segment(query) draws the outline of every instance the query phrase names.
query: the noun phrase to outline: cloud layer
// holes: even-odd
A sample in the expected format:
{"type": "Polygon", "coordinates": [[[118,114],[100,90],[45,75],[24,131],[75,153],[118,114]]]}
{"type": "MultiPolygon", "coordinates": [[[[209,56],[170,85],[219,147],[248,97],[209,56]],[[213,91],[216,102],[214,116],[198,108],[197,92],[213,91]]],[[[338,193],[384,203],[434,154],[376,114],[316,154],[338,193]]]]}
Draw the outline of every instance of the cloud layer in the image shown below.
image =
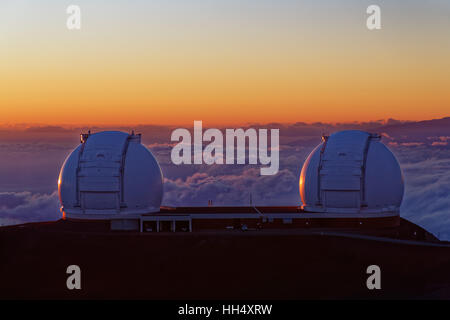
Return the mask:
{"type": "MultiPolygon", "coordinates": [[[[170,151],[174,144],[170,140],[170,133],[173,128],[156,126],[141,126],[135,130],[143,133],[143,143],[147,145],[159,161],[165,177],[163,206],[206,206],[211,199],[214,205],[249,205],[251,196],[254,205],[300,205],[298,181],[302,165],[307,156],[320,141],[322,133],[329,134],[335,131],[346,129],[356,129],[382,133],[384,142],[389,146],[399,160],[404,174],[406,187],[402,210],[402,216],[424,227],[442,239],[450,239],[450,147],[448,143],[450,138],[450,117],[433,121],[413,122],[402,122],[394,120],[346,124],[301,123],[289,124],[266,124],[262,128],[280,128],[280,170],[275,176],[260,176],[260,165],[173,165],[170,160],[170,151]]],[[[0,224],[11,224],[32,221],[54,220],[60,217],[57,195],[55,191],[58,172],[66,156],[78,143],[78,135],[84,128],[65,129],[45,127],[43,128],[27,128],[15,134],[4,129],[0,131],[2,142],[0,149],[0,224]]],[[[114,128],[129,131],[131,128],[114,128]]]]}
{"type": "Polygon", "coordinates": [[[26,191],[24,192],[0,192],[0,225],[16,224],[25,222],[46,221],[60,219],[58,195],[56,191],[51,194],[39,194],[26,191]]]}

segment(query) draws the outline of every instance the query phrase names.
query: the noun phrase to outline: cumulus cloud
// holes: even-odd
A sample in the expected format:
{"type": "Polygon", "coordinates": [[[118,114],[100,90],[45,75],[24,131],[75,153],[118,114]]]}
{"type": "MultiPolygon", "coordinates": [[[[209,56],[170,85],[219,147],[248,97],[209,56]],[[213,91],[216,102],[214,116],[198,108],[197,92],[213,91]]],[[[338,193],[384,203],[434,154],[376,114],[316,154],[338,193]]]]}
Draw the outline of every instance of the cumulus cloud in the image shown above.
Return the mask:
{"type": "Polygon", "coordinates": [[[442,141],[435,141],[430,145],[435,146],[447,146],[447,142],[445,141],[446,142],[442,141]]]}
{"type": "Polygon", "coordinates": [[[0,225],[15,224],[27,222],[43,221],[56,220],[62,216],[59,211],[58,198],[56,191],[50,194],[42,194],[25,191],[26,192],[0,192],[0,225]]]}
{"type": "Polygon", "coordinates": [[[418,162],[404,163],[402,166],[406,182],[405,195],[401,210],[402,216],[424,227],[442,239],[450,240],[450,158],[429,158],[418,162]]]}
{"type": "Polygon", "coordinates": [[[408,147],[411,147],[420,146],[424,144],[423,142],[403,142],[405,143],[401,143],[400,145],[408,147]]]}
{"type": "Polygon", "coordinates": [[[172,206],[187,206],[206,205],[208,200],[212,200],[214,205],[249,205],[251,196],[254,205],[299,205],[298,184],[298,176],[289,169],[280,170],[277,175],[269,176],[261,176],[258,168],[245,168],[238,174],[224,174],[215,176],[205,173],[195,173],[185,179],[175,179],[177,180],[166,179],[164,186],[165,190],[164,199],[164,204],[172,206]]]}

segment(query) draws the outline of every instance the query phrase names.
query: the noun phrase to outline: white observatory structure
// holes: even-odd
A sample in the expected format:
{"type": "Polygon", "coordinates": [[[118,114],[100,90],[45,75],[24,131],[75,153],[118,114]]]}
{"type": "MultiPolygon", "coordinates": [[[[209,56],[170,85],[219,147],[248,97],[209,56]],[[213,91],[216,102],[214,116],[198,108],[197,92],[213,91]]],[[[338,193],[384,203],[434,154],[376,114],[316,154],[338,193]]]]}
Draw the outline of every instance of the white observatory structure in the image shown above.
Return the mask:
{"type": "Polygon", "coordinates": [[[399,210],[404,192],[403,178],[398,162],[392,153],[381,141],[380,135],[350,129],[323,137],[322,143],[313,150],[304,163],[300,177],[300,193],[303,204],[301,208],[297,206],[267,207],[262,206],[238,207],[161,207],[163,192],[163,177],[159,164],[152,154],[141,142],[141,135],[116,131],[81,134],[81,143],[66,159],[61,169],[58,182],[58,189],[63,217],[72,220],[91,220],[90,226],[95,224],[98,219],[102,227],[107,220],[112,230],[124,230],[146,232],[191,232],[195,230],[245,230],[249,227],[255,230],[323,227],[338,228],[390,228],[400,226],[399,210]]]}
{"type": "Polygon", "coordinates": [[[163,181],[161,169],[157,161],[150,151],[141,142],[141,134],[132,134],[116,131],[105,131],[92,134],[81,134],[81,143],[66,159],[61,169],[58,182],[58,187],[61,209],[65,217],[75,219],[94,219],[98,220],[109,219],[125,223],[128,218],[134,219],[142,214],[159,211],[163,194],[163,181]]]}
{"type": "Polygon", "coordinates": [[[307,212],[314,212],[344,214],[359,214],[398,215],[404,191],[404,185],[402,173],[398,162],[393,154],[381,141],[381,135],[354,130],[336,132],[329,136],[324,136],[322,143],[315,148],[308,157],[304,164],[301,172],[299,185],[303,208],[307,212]]]}

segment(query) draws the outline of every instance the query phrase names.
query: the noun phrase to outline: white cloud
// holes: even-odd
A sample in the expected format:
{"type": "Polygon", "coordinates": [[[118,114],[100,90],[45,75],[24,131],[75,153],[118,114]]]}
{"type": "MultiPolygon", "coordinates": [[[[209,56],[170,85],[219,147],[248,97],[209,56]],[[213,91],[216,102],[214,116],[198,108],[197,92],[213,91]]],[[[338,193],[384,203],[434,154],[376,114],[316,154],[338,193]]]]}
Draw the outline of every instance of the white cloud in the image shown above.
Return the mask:
{"type": "Polygon", "coordinates": [[[27,222],[58,220],[61,216],[59,209],[58,197],[56,191],[51,194],[45,194],[33,193],[26,191],[22,192],[0,192],[0,225],[15,224],[27,222]]]}

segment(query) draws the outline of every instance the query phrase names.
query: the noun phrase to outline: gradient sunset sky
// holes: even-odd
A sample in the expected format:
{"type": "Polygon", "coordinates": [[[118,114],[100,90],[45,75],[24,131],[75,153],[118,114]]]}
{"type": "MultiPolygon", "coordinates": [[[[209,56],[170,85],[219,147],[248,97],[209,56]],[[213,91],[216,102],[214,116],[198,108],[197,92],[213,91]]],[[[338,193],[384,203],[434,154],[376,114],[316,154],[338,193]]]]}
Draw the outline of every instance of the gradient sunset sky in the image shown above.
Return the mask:
{"type": "Polygon", "coordinates": [[[278,0],[165,0],[144,1],[130,0],[101,1],[97,0],[45,1],[2,0],[0,4],[0,124],[36,123],[57,125],[94,124],[192,124],[192,120],[202,120],[210,124],[235,124],[251,122],[331,122],[364,121],[391,118],[406,120],[420,120],[448,116],[450,107],[450,2],[446,0],[417,1],[337,0],[310,1],[278,0]],[[380,5],[382,12],[382,30],[370,31],[366,28],[366,7],[371,4],[380,5]],[[82,27],[80,31],[69,31],[66,27],[66,8],[71,4],[80,5],[82,14],[82,27]]]}

